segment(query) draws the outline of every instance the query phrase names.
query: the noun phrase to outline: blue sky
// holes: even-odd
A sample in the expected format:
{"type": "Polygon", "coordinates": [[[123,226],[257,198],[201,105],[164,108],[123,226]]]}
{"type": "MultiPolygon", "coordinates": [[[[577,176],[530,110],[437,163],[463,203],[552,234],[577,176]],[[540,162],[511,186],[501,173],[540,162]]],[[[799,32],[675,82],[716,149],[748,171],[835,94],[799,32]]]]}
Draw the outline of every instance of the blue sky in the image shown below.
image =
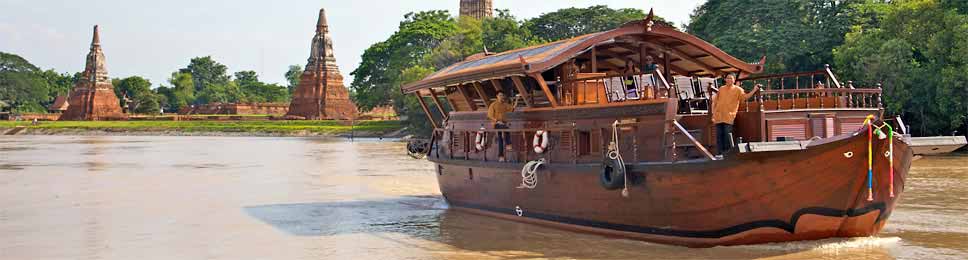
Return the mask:
{"type": "MultiPolygon", "coordinates": [[[[280,83],[285,81],[283,75],[290,64],[304,64],[309,54],[309,45],[314,32],[318,9],[326,7],[338,63],[348,85],[352,79],[349,74],[358,65],[362,52],[372,44],[385,39],[395,31],[404,14],[416,11],[445,9],[456,15],[460,0],[406,0],[402,1],[326,0],[317,1],[187,0],[146,1],[142,0],[0,0],[0,51],[18,54],[41,68],[73,73],[83,69],[84,57],[88,52],[93,24],[99,24],[109,72],[112,77],[145,76],[154,84],[166,83],[171,72],[186,66],[192,57],[211,55],[216,60],[228,66],[230,72],[245,70],[257,71],[262,81],[280,83]]],[[[600,0],[596,1],[560,0],[524,1],[494,0],[495,9],[508,9],[519,19],[530,18],[566,7],[584,7],[601,4],[616,8],[655,8],[656,13],[680,25],[688,21],[690,12],[705,0],[649,1],[600,0]]]]}

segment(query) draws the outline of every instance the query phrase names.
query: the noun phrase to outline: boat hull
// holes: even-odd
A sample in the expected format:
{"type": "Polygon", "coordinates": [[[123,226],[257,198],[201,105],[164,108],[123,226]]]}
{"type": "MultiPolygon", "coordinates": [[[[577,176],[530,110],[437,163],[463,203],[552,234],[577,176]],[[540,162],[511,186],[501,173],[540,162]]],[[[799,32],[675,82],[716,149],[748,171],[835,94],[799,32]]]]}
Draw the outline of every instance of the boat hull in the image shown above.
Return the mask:
{"type": "Polygon", "coordinates": [[[440,188],[447,201],[456,209],[514,220],[606,235],[694,247],[703,247],[874,235],[883,228],[902,193],[913,154],[904,140],[894,140],[893,166],[889,162],[889,141],[873,138],[873,171],[872,200],[868,201],[868,139],[864,131],[816,142],[801,150],[730,154],[725,160],[666,163],[642,163],[629,165],[631,183],[628,197],[623,197],[620,190],[608,190],[599,185],[601,164],[578,164],[560,163],[543,166],[537,173],[538,184],[535,189],[520,188],[522,163],[506,163],[431,158],[436,164],[440,188]],[[891,195],[890,167],[894,168],[893,191],[891,195]]]}

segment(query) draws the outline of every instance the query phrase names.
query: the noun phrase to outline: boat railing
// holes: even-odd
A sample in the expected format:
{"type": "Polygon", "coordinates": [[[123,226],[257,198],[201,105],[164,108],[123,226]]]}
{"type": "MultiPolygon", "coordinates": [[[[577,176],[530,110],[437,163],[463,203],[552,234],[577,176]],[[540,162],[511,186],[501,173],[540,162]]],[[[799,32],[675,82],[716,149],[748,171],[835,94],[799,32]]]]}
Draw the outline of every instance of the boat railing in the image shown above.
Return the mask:
{"type": "MultiPolygon", "coordinates": [[[[515,149],[516,153],[524,153],[518,155],[517,161],[526,161],[544,158],[549,162],[557,160],[569,163],[578,163],[585,156],[592,154],[596,150],[591,147],[591,143],[596,143],[604,145],[611,141],[606,135],[588,135],[587,138],[602,138],[596,142],[589,140],[580,140],[580,132],[591,133],[591,129],[582,129],[575,127],[556,127],[552,128],[483,129],[466,129],[438,128],[434,129],[435,149],[437,158],[443,157],[454,160],[481,161],[496,161],[497,158],[489,158],[487,150],[496,143],[497,134],[502,133],[510,134],[514,144],[520,144],[513,147],[522,149],[515,149]],[[539,154],[530,149],[532,141],[531,136],[538,131],[546,131],[552,141],[548,151],[539,154]],[[491,137],[485,138],[484,142],[488,142],[483,150],[477,150],[475,144],[478,133],[484,134],[491,137]],[[446,152],[442,154],[441,150],[442,140],[446,140],[446,152]],[[587,147],[582,148],[582,142],[586,142],[587,147]]],[[[667,144],[664,152],[669,156],[664,160],[658,160],[649,162],[678,161],[677,150],[681,148],[694,147],[710,160],[717,160],[701,142],[676,120],[668,120],[667,138],[663,138],[667,144]],[[688,139],[690,145],[676,145],[676,135],[682,135],[688,139]]],[[[646,148],[638,145],[643,137],[631,133],[629,143],[620,145],[623,149],[622,153],[629,152],[629,162],[646,162],[639,158],[640,149],[646,148]]],[[[621,129],[640,127],[655,127],[654,123],[648,122],[625,122],[615,125],[621,129]]],[[[613,130],[602,128],[603,133],[613,130]]],[[[507,158],[512,160],[514,155],[507,158]]]]}
{"type": "MultiPolygon", "coordinates": [[[[877,109],[882,108],[882,88],[878,86],[875,88],[835,88],[813,89],[771,89],[763,90],[752,100],[746,100],[743,111],[747,112],[781,110],[810,109],[842,109],[846,108],[877,109]]],[[[847,85],[851,86],[852,82],[847,85]]]]}
{"type": "Polygon", "coordinates": [[[821,70],[759,76],[740,79],[740,84],[744,86],[761,86],[761,91],[758,96],[746,101],[741,111],[751,112],[760,111],[806,109],[835,109],[852,108],[875,109],[882,108],[882,89],[879,83],[876,87],[866,87],[856,88],[850,80],[844,87],[838,80],[828,66],[821,70]]]}
{"type": "Polygon", "coordinates": [[[669,97],[675,91],[658,69],[647,73],[621,74],[591,73],[583,73],[568,80],[548,81],[549,86],[562,85],[555,94],[556,98],[560,100],[561,105],[574,105],[597,104],[644,100],[669,97]],[[629,83],[635,89],[629,87],[629,83]],[[631,82],[626,82],[630,79],[631,77],[631,82]]]}

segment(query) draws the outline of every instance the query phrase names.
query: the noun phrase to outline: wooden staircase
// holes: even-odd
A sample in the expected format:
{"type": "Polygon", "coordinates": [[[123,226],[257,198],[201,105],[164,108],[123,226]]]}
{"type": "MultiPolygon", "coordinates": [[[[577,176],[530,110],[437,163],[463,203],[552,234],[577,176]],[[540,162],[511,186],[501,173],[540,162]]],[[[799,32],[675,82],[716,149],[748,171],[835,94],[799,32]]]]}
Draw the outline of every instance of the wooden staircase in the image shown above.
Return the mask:
{"type": "Polygon", "coordinates": [[[700,138],[703,134],[703,129],[686,129],[685,133],[674,125],[665,132],[665,142],[664,146],[666,151],[666,158],[672,160],[683,160],[708,158],[707,152],[711,153],[710,147],[702,146],[697,145],[691,138],[700,138]]]}

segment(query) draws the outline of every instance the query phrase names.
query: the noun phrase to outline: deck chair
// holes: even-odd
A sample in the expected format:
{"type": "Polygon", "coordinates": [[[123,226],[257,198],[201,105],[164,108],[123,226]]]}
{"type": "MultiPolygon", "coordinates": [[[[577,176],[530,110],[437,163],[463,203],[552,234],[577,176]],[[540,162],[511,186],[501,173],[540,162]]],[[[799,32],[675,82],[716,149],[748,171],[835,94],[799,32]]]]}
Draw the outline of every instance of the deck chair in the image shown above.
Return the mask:
{"type": "MultiPolygon", "coordinates": [[[[704,104],[705,103],[707,110],[711,104],[710,101],[711,97],[711,93],[709,93],[709,86],[713,87],[718,88],[718,83],[716,78],[704,77],[697,79],[699,85],[698,87],[697,98],[701,99],[704,104]]],[[[695,109],[691,112],[698,113],[702,113],[709,112],[706,110],[695,110],[695,109]]]]}
{"type": "MultiPolygon", "coordinates": [[[[624,88],[625,98],[627,100],[637,100],[641,99],[641,88],[639,84],[637,84],[636,77],[632,75],[631,80],[632,87],[630,90],[628,87],[628,82],[624,82],[626,83],[624,88]]],[[[622,78],[629,81],[629,77],[624,77],[622,78]]]]}
{"type": "Polygon", "coordinates": [[[680,100],[688,100],[695,99],[696,95],[694,89],[693,80],[691,77],[677,76],[673,78],[676,89],[677,95],[680,100]]]}
{"type": "Polygon", "coordinates": [[[718,84],[716,78],[712,78],[704,77],[702,78],[698,78],[699,84],[698,93],[698,97],[703,98],[711,98],[711,96],[707,88],[711,85],[714,87],[718,88],[718,84]]]}
{"type": "Polygon", "coordinates": [[[611,78],[607,78],[604,80],[605,84],[605,91],[609,102],[617,102],[625,100],[625,90],[624,92],[625,86],[624,81],[622,77],[613,77],[611,78]]]}
{"type": "Polygon", "coordinates": [[[657,90],[657,83],[653,74],[644,74],[635,76],[636,84],[638,87],[642,94],[643,98],[650,99],[655,98],[655,94],[657,90]]]}

